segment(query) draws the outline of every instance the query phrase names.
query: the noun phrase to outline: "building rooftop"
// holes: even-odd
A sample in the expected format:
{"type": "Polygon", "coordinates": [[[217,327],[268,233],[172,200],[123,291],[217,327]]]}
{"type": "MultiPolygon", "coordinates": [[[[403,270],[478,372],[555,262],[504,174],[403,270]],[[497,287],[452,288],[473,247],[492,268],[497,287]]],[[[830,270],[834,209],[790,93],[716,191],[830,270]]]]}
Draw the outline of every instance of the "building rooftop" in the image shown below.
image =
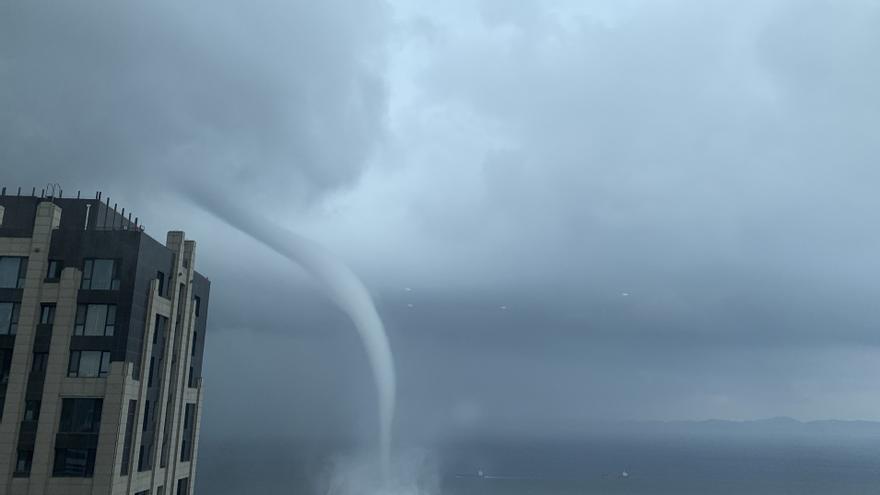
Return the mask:
{"type": "Polygon", "coordinates": [[[46,189],[37,190],[33,188],[24,195],[19,187],[12,195],[6,187],[1,187],[0,192],[0,205],[4,210],[0,215],[0,236],[13,237],[26,237],[31,235],[38,203],[49,200],[62,208],[63,212],[59,229],[68,230],[125,230],[144,231],[143,225],[139,223],[139,218],[133,215],[131,211],[112,202],[109,196],[104,198],[101,192],[96,192],[93,197],[83,197],[78,190],[74,197],[65,198],[62,189],[52,189],[47,194],[46,189]]]}

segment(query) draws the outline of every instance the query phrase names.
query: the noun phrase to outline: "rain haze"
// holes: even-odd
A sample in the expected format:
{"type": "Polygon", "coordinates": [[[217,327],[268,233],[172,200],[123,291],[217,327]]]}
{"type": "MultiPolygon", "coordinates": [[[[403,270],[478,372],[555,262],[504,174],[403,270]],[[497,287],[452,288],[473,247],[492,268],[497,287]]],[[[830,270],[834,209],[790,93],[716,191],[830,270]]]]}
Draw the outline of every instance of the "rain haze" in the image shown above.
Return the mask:
{"type": "Polygon", "coordinates": [[[391,341],[397,378],[394,445],[422,449],[431,460],[449,442],[481,436],[505,439],[570,437],[603,422],[793,419],[880,421],[880,229],[880,1],[425,1],[331,0],[319,2],[4,2],[0,7],[0,183],[12,189],[60,183],[66,191],[101,192],[138,214],[148,233],[162,240],[166,230],[181,229],[199,244],[199,268],[212,282],[198,485],[218,493],[246,493],[236,476],[273,477],[264,459],[297,464],[296,473],[324,472],[322,460],[377,441],[377,399],[367,355],[350,322],[304,270],[223,221],[193,197],[198,190],[321,244],[358,274],[372,295],[391,341]]]}

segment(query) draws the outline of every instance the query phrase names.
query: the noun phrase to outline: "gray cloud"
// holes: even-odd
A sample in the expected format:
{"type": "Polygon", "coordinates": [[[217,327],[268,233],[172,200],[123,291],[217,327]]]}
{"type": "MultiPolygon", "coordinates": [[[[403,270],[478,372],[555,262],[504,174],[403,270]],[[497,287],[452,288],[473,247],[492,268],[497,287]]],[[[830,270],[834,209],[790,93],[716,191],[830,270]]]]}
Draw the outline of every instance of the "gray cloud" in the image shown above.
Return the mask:
{"type": "Polygon", "coordinates": [[[139,6],[90,2],[73,5],[38,6],[21,2],[5,3],[0,47],[3,81],[0,104],[4,115],[0,159],[10,167],[9,183],[46,179],[88,190],[104,185],[133,194],[144,181],[156,188],[166,188],[171,180],[197,180],[239,195],[252,194],[266,199],[283,196],[292,202],[354,181],[381,134],[386,95],[382,75],[383,4],[371,1],[315,4],[271,1],[251,4],[153,2],[139,6]]]}
{"type": "Polygon", "coordinates": [[[542,425],[600,417],[877,417],[878,403],[869,377],[876,375],[878,268],[877,135],[880,122],[879,7],[869,2],[576,2],[549,7],[537,2],[261,4],[256,7],[86,4],[42,10],[29,3],[6,4],[0,16],[0,157],[4,184],[62,181],[69,188],[93,189],[98,183],[143,211],[151,233],[181,227],[200,242],[199,265],[214,280],[208,363],[209,403],[205,434],[225,435],[227,424],[253,424],[251,403],[268,400],[257,424],[283,424],[290,435],[332,434],[369,438],[374,420],[367,365],[346,321],[295,268],[174,196],[162,179],[205,180],[248,208],[262,208],[275,220],[326,243],[365,276],[387,325],[400,369],[400,429],[405,438],[431,440],[461,429],[542,425]],[[269,384],[286,383],[290,395],[266,397],[269,384]],[[234,392],[249,398],[240,405],[224,402],[234,392]]]}

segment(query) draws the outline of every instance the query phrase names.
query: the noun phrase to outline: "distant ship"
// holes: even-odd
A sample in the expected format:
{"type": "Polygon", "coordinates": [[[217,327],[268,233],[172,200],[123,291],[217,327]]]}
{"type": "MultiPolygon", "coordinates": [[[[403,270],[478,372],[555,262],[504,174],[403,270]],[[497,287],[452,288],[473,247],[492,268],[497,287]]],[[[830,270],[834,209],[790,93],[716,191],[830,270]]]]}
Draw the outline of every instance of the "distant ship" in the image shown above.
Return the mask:
{"type": "Polygon", "coordinates": [[[623,478],[627,478],[629,477],[629,473],[625,470],[621,473],[620,477],[623,478]]]}

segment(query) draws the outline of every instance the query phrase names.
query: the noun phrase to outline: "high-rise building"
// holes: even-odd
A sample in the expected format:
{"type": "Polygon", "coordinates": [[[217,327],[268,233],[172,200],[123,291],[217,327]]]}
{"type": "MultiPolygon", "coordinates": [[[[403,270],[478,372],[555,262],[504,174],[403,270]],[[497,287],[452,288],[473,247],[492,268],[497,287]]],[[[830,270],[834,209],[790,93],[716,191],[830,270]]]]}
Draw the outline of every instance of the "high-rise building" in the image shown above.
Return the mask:
{"type": "Polygon", "coordinates": [[[193,492],[202,402],[201,374],[210,282],[195,270],[196,243],[179,231],[168,232],[164,245],[147,235],[139,224],[97,197],[90,199],[5,195],[0,195],[0,493],[14,495],[90,494],[187,495],[193,492]]]}

